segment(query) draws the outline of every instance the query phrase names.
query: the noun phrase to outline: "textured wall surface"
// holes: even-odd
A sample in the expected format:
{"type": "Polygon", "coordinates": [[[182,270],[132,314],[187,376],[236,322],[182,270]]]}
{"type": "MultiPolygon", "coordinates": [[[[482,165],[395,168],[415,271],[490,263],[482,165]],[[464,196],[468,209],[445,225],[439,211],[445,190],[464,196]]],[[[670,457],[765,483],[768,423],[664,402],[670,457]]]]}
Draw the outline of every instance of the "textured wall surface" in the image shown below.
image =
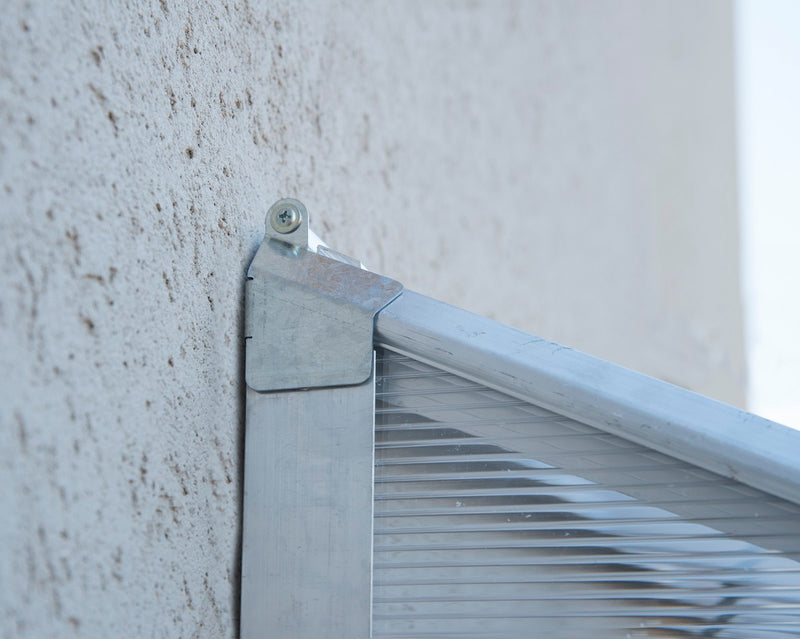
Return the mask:
{"type": "Polygon", "coordinates": [[[0,30],[0,433],[0,597],[3,637],[233,637],[236,625],[242,429],[241,292],[244,271],[262,235],[265,210],[279,195],[299,196],[311,210],[313,227],[333,246],[414,289],[735,403],[743,396],[734,155],[731,11],[728,3],[393,3],[383,7],[339,0],[315,7],[286,2],[223,2],[214,5],[136,0],[111,2],[5,2],[0,30]]]}

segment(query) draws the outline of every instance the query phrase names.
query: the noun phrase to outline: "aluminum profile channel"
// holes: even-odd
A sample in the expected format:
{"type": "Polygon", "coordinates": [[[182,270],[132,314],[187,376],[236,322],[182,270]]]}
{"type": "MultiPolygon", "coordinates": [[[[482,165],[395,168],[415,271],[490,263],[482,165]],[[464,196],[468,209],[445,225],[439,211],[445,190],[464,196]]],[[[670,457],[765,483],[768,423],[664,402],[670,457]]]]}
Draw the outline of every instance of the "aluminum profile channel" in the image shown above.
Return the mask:
{"type": "Polygon", "coordinates": [[[286,199],[276,202],[267,214],[266,236],[249,269],[245,290],[246,416],[240,631],[241,639],[317,639],[324,636],[365,639],[371,635],[371,583],[373,499],[374,368],[373,319],[376,312],[400,293],[401,284],[350,264],[316,253],[308,248],[308,213],[299,201],[286,199]]]}
{"type": "Polygon", "coordinates": [[[563,415],[791,501],[800,504],[800,432],[714,400],[409,291],[376,316],[375,343],[563,415]]]}

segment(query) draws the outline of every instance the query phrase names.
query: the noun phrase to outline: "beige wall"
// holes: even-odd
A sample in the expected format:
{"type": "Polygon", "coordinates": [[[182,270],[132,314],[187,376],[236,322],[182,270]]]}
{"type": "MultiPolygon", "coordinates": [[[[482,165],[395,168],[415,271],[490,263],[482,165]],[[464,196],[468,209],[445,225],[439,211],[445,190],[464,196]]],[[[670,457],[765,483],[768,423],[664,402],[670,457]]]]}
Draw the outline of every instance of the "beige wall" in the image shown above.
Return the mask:
{"type": "Polygon", "coordinates": [[[275,198],[289,194],[301,198],[312,212],[314,228],[334,247],[422,292],[728,401],[741,402],[744,384],[740,313],[734,161],[731,13],[729,3],[595,2],[321,4],[230,2],[214,6],[134,0],[123,8],[76,0],[60,4],[11,2],[0,24],[0,335],[2,447],[0,451],[0,595],[3,637],[233,636],[236,617],[242,426],[241,285],[246,266],[262,236],[264,212],[275,198]]]}

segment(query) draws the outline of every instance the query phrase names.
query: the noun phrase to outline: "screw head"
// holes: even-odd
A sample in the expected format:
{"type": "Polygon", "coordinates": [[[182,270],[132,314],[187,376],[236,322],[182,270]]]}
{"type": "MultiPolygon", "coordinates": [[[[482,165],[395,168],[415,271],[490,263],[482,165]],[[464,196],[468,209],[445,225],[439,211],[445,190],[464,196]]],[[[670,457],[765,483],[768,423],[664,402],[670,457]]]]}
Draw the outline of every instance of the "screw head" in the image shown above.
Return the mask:
{"type": "Polygon", "coordinates": [[[296,230],[300,225],[302,221],[302,214],[298,207],[293,204],[284,202],[278,206],[273,208],[270,215],[270,224],[275,231],[282,234],[287,234],[296,230]]]}

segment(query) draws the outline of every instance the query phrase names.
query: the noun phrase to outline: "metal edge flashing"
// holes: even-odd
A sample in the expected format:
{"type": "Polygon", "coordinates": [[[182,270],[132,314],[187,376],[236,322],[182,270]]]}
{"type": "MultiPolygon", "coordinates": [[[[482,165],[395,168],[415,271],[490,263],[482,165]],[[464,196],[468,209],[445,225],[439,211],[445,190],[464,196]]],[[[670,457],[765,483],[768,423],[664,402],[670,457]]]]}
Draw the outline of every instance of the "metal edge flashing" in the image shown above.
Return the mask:
{"type": "Polygon", "coordinates": [[[409,291],[405,291],[375,317],[375,344],[408,356],[515,397],[627,439],[788,500],[800,505],[800,432],[692,392],[409,291]]]}

